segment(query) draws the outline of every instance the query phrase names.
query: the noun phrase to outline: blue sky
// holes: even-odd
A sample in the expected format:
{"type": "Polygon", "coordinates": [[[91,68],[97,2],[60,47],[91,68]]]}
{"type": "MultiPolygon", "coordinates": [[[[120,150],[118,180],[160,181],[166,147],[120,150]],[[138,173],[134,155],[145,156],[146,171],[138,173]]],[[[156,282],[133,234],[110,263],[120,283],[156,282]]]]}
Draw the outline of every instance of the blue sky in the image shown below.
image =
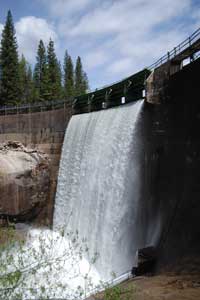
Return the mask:
{"type": "Polygon", "coordinates": [[[200,26],[200,0],[82,0],[0,0],[0,35],[2,30],[8,8],[11,9],[14,18],[20,55],[22,52],[32,65],[35,63],[35,55],[39,39],[43,39],[46,44],[51,37],[55,42],[58,57],[62,63],[65,50],[67,49],[74,61],[79,54],[82,59],[83,65],[88,75],[91,87],[94,88],[116,81],[128,76],[144,67],[149,65],[166,52],[175,46],[200,26]]]}

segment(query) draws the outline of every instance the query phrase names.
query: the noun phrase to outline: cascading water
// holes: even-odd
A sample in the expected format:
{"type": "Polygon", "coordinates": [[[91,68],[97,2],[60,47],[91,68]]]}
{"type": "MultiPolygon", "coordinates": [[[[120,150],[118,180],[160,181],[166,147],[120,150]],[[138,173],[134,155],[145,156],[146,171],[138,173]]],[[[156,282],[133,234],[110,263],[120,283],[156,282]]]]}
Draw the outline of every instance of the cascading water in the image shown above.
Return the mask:
{"type": "Polygon", "coordinates": [[[22,269],[22,278],[21,282],[13,292],[9,299],[15,299],[19,292],[22,292],[22,299],[54,298],[71,299],[80,298],[86,297],[99,282],[106,282],[112,280],[116,283],[127,277],[134,263],[135,252],[140,247],[155,244],[159,234],[159,217],[147,203],[142,203],[141,191],[142,187],[140,136],[137,125],[143,101],[136,102],[116,108],[85,114],[73,116],[68,126],[65,137],[60,165],[54,213],[53,230],[33,229],[28,230],[28,237],[21,254],[16,247],[13,263],[8,267],[8,272],[22,269]],[[90,266],[91,258],[95,253],[99,253],[94,265],[90,266]],[[89,250],[85,250],[85,239],[89,250]],[[117,279],[112,279],[114,273],[117,279]],[[28,271],[31,265],[32,271],[28,271]]]}
{"type": "Polygon", "coordinates": [[[95,266],[102,280],[110,280],[113,272],[117,277],[128,272],[133,266],[135,253],[140,237],[136,226],[141,184],[140,175],[140,166],[138,158],[139,149],[137,143],[136,125],[143,102],[139,101],[122,107],[92,113],[73,116],[68,126],[63,147],[59,173],[54,215],[54,229],[64,226],[67,232],[74,232],[78,231],[80,240],[86,238],[88,245],[90,256],[94,253],[98,252],[99,256],[96,262],[95,266]]]}

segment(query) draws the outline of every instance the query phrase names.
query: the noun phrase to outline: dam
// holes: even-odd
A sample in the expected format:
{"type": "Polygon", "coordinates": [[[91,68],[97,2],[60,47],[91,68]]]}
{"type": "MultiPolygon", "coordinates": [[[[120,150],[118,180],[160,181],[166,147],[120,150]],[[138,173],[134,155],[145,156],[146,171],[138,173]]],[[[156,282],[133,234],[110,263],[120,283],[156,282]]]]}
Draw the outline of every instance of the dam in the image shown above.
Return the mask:
{"type": "Polygon", "coordinates": [[[143,97],[144,79],[148,83],[148,70],[139,71],[139,80],[136,85],[136,77],[131,77],[121,83],[75,99],[73,105],[73,115],[67,112],[66,107],[44,111],[28,113],[9,114],[0,116],[1,140],[5,141],[15,137],[27,145],[34,145],[52,156],[52,180],[54,187],[49,200],[49,211],[44,212],[53,222],[53,230],[57,231],[62,226],[68,231],[77,231],[79,238],[88,240],[89,256],[98,251],[99,257],[95,263],[94,277],[109,281],[113,271],[117,277],[129,273],[133,265],[136,249],[151,246],[158,248],[157,270],[183,263],[186,258],[192,259],[199,256],[200,246],[199,212],[200,208],[199,198],[200,194],[199,180],[200,176],[200,149],[199,130],[200,126],[199,81],[200,60],[198,58],[182,68],[176,66],[176,73],[169,63],[155,69],[153,81],[149,82],[152,101],[148,101],[148,95],[143,97]],[[58,180],[55,204],[51,202],[54,197],[58,171],[58,180]],[[120,105],[112,105],[115,97],[120,105]],[[128,100],[122,103],[124,93],[128,100]],[[156,81],[159,73],[163,80],[156,81]],[[131,101],[132,91],[135,95],[131,101]],[[133,82],[133,88],[128,82],[133,82]],[[98,102],[94,102],[96,96],[98,102]]]}

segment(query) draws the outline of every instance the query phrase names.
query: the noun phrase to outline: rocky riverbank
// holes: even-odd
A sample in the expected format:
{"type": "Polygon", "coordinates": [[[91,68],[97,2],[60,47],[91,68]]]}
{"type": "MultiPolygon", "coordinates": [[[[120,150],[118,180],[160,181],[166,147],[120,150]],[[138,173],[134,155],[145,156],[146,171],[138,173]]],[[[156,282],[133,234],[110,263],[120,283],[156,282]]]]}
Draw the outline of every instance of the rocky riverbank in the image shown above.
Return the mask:
{"type": "Polygon", "coordinates": [[[29,222],[36,218],[45,205],[49,195],[50,177],[49,164],[49,160],[46,154],[43,153],[36,150],[24,147],[21,143],[12,141],[0,145],[0,221],[2,225],[8,222],[29,222]]]}

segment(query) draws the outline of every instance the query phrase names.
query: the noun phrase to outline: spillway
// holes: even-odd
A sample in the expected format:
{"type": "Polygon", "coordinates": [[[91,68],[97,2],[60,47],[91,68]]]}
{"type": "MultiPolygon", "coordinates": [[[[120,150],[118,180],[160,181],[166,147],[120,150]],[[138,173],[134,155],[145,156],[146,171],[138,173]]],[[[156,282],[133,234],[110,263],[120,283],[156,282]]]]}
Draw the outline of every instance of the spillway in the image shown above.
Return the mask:
{"type": "MultiPolygon", "coordinates": [[[[66,232],[78,232],[79,240],[86,239],[89,250],[89,260],[94,253],[98,253],[98,258],[95,263],[95,267],[99,274],[101,279],[106,281],[112,279],[112,274],[118,277],[129,272],[134,264],[135,252],[138,246],[142,245],[142,229],[138,230],[141,208],[139,202],[142,185],[141,178],[138,140],[137,123],[140,117],[143,101],[137,101],[137,102],[117,108],[92,113],[73,116],[68,126],[64,141],[60,166],[54,214],[54,221],[53,226],[55,230],[59,228],[64,228],[66,232]]],[[[153,235],[149,227],[149,239],[147,234],[145,243],[147,245],[152,243],[153,235]]]]}
{"type": "Polygon", "coordinates": [[[54,213],[53,230],[29,228],[27,238],[21,252],[16,246],[14,257],[15,264],[9,265],[8,272],[17,266],[21,270],[30,265],[34,267],[34,272],[23,273],[23,279],[17,288],[13,291],[11,299],[16,299],[18,293],[22,293],[21,299],[55,298],[72,300],[87,298],[87,296],[105,287],[104,283],[115,284],[127,278],[134,264],[135,253],[138,248],[154,244],[158,236],[159,222],[155,211],[150,204],[144,203],[142,195],[143,179],[141,155],[140,126],[138,126],[143,105],[143,100],[137,102],[106,110],[78,115],[72,117],[65,134],[59,171],[54,213]]]}

